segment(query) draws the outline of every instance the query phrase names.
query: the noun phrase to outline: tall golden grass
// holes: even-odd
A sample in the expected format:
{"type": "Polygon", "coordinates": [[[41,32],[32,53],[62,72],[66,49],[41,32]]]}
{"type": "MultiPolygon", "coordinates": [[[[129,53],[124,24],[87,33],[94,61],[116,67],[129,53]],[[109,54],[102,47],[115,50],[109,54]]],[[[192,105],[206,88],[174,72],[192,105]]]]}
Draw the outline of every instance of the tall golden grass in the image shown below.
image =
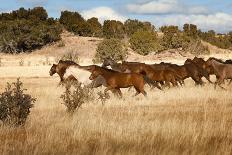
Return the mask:
{"type": "MultiPolygon", "coordinates": [[[[84,104],[82,108],[71,116],[66,113],[65,108],[61,103],[60,96],[65,89],[57,86],[59,78],[23,78],[24,87],[28,89],[28,92],[38,99],[24,127],[20,128],[12,128],[0,125],[0,154],[183,154],[232,154],[232,102],[231,89],[227,85],[228,91],[219,89],[214,90],[213,86],[208,84],[203,87],[196,87],[191,80],[187,80],[186,86],[179,88],[173,88],[160,91],[156,89],[152,90],[147,86],[148,97],[138,96],[133,98],[134,91],[123,90],[124,97],[120,100],[111,94],[111,98],[103,105],[97,99],[93,102],[84,104]]],[[[2,89],[7,81],[15,81],[15,79],[1,79],[0,86],[2,89]]],[[[101,89],[93,90],[94,94],[101,89]]]]}

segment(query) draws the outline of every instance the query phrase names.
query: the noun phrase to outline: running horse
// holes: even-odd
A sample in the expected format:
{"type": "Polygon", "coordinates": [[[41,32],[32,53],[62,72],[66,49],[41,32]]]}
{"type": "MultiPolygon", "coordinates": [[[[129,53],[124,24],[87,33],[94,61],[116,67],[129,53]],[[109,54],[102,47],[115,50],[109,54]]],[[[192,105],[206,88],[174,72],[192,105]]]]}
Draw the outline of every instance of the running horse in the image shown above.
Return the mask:
{"type": "Polygon", "coordinates": [[[120,89],[121,88],[127,88],[132,86],[135,88],[136,92],[135,96],[141,93],[145,96],[147,95],[146,91],[144,89],[144,83],[145,85],[144,77],[143,75],[135,73],[124,73],[101,67],[94,65],[89,66],[82,67],[91,72],[91,74],[89,78],[90,80],[94,80],[99,76],[101,75],[106,81],[106,87],[107,87],[104,91],[105,94],[108,90],[116,90],[122,98],[122,93],[120,89]]]}
{"type": "Polygon", "coordinates": [[[225,79],[232,79],[232,64],[225,64],[222,62],[220,62],[213,58],[206,60],[206,68],[208,68],[212,70],[213,70],[214,74],[218,77],[217,81],[215,83],[215,89],[217,84],[220,88],[226,89],[221,86],[221,85],[225,79]]]}
{"type": "Polygon", "coordinates": [[[67,61],[60,60],[58,63],[59,64],[53,64],[49,72],[50,76],[52,76],[56,73],[59,75],[60,79],[60,81],[59,85],[70,81],[78,81],[93,88],[95,88],[99,87],[103,85],[104,87],[105,83],[105,79],[104,78],[100,76],[96,78],[96,79],[92,81],[85,77],[89,77],[90,75],[91,74],[87,71],[83,69],[82,69],[80,65],[72,61],[67,60],[67,61]]]}

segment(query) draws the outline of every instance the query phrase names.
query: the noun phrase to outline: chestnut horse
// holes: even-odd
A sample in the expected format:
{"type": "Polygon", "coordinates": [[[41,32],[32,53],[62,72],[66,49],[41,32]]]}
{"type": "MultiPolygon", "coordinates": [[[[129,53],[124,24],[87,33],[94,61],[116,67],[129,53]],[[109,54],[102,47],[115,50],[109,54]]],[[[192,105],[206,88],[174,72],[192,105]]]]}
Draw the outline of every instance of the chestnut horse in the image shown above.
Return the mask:
{"type": "Polygon", "coordinates": [[[75,81],[77,80],[73,75],[67,76],[69,77],[64,77],[66,70],[69,66],[74,65],[79,65],[72,61],[65,61],[61,60],[57,63],[59,64],[53,64],[52,67],[51,67],[49,72],[50,76],[53,76],[56,72],[59,75],[60,79],[60,84],[68,81],[75,81]]]}
{"type": "Polygon", "coordinates": [[[123,73],[115,71],[105,68],[94,65],[89,66],[83,67],[87,70],[91,72],[91,74],[89,78],[90,80],[94,80],[95,79],[100,75],[106,80],[106,87],[107,87],[104,92],[106,93],[109,90],[117,90],[120,96],[122,96],[122,92],[121,92],[120,88],[127,88],[132,86],[135,88],[136,92],[135,96],[141,93],[145,96],[147,94],[144,89],[144,84],[145,84],[143,75],[135,73],[123,73]]]}
{"type": "Polygon", "coordinates": [[[158,82],[165,82],[166,84],[166,85],[170,87],[170,82],[174,85],[172,86],[177,86],[177,80],[180,80],[180,78],[176,73],[169,69],[164,68],[162,69],[153,69],[155,68],[151,65],[148,65],[144,63],[131,63],[123,62],[122,65],[122,69],[125,70],[129,70],[134,73],[139,73],[144,75],[150,79],[151,80],[158,82]]]}
{"type": "Polygon", "coordinates": [[[103,85],[105,85],[105,81],[103,77],[99,76],[99,77],[92,81],[85,77],[91,76],[89,75],[91,74],[87,71],[80,68],[82,67],[76,63],[72,61],[67,60],[67,61],[60,60],[58,64],[53,64],[49,72],[50,74],[50,76],[52,76],[56,73],[59,75],[60,79],[60,84],[71,81],[78,81],[84,84],[86,84],[90,87],[95,88],[99,87],[103,85]],[[87,76],[84,76],[85,75],[87,76]]]}

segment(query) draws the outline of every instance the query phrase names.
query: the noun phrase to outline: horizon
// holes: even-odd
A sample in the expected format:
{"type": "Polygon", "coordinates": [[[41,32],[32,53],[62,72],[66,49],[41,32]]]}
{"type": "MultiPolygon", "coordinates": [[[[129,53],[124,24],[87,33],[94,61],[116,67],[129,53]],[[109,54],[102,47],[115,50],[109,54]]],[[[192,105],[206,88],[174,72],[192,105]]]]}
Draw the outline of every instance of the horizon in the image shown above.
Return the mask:
{"type": "Polygon", "coordinates": [[[79,13],[86,19],[93,17],[97,17],[102,24],[104,20],[118,20],[123,22],[127,19],[137,19],[141,21],[148,21],[152,23],[157,29],[164,25],[177,25],[181,30],[185,23],[194,24],[203,31],[214,30],[218,33],[226,33],[232,31],[232,10],[229,8],[232,6],[232,2],[228,0],[206,0],[202,1],[198,0],[194,1],[174,0],[123,0],[114,0],[110,1],[104,0],[67,0],[69,1],[61,0],[58,1],[54,0],[14,0],[4,3],[4,0],[0,0],[1,4],[0,13],[13,11],[23,7],[26,9],[40,6],[45,8],[48,13],[48,17],[59,18],[61,13],[61,12],[66,10],[79,13]]]}

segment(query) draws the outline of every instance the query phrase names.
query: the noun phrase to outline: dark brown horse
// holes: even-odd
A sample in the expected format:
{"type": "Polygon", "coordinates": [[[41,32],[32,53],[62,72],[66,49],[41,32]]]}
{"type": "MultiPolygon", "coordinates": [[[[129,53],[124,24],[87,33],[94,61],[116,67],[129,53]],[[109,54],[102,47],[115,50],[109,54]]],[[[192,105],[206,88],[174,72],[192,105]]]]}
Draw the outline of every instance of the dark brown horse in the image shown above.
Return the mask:
{"type": "Polygon", "coordinates": [[[222,88],[224,89],[221,85],[225,79],[232,79],[232,64],[226,64],[222,62],[217,61],[217,59],[215,59],[211,58],[206,61],[206,67],[209,68],[213,69],[214,74],[218,77],[217,81],[215,83],[215,89],[217,84],[218,85],[222,88]]]}
{"type": "Polygon", "coordinates": [[[185,65],[188,72],[191,78],[195,81],[196,85],[203,85],[204,83],[201,78],[204,77],[211,83],[212,83],[212,82],[209,77],[209,73],[206,71],[208,70],[206,70],[201,67],[197,65],[196,64],[193,60],[189,59],[187,59],[184,64],[185,65]]]}
{"type": "Polygon", "coordinates": [[[106,87],[107,87],[104,92],[106,93],[109,90],[118,90],[120,96],[122,96],[122,94],[120,88],[127,88],[132,86],[135,88],[136,92],[135,96],[141,93],[145,96],[146,96],[146,93],[144,89],[144,79],[143,75],[134,73],[123,73],[115,71],[105,68],[94,65],[90,65],[92,66],[87,66],[84,68],[88,70],[92,73],[89,79],[93,80],[100,75],[106,80],[106,87]]]}
{"type": "Polygon", "coordinates": [[[147,77],[152,80],[156,82],[165,82],[167,86],[170,86],[170,82],[174,85],[172,86],[177,86],[177,84],[176,80],[179,79],[179,76],[174,73],[173,71],[166,68],[162,69],[154,69],[154,67],[150,65],[143,63],[129,63],[123,62],[122,64],[122,68],[125,70],[129,70],[134,73],[137,73],[145,75],[147,77]]]}

